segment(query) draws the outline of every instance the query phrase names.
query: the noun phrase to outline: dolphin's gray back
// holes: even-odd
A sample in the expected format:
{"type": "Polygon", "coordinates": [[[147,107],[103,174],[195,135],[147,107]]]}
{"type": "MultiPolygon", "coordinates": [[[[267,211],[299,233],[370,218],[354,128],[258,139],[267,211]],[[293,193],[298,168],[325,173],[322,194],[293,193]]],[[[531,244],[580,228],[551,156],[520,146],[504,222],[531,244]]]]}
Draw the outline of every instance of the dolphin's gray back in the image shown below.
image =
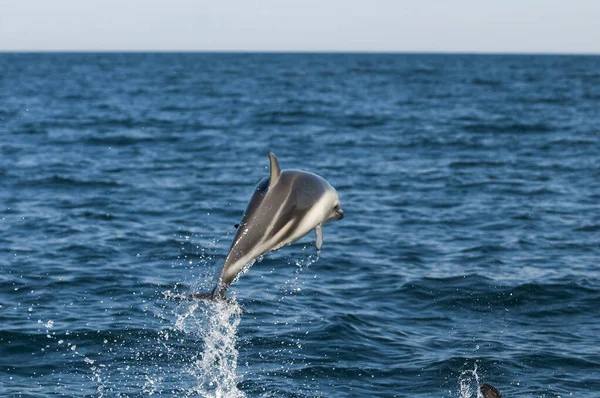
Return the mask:
{"type": "MultiPolygon", "coordinates": [[[[228,286],[246,264],[239,264],[244,255],[268,241],[279,233],[285,227],[287,232],[276,240],[284,243],[292,235],[303,218],[315,203],[331,186],[324,179],[312,173],[294,170],[283,170],[275,184],[269,189],[270,177],[265,177],[257,186],[245,212],[232,244],[221,274],[221,283],[228,286]]],[[[276,246],[264,246],[254,257],[262,255],[274,249],[276,246]]]]}

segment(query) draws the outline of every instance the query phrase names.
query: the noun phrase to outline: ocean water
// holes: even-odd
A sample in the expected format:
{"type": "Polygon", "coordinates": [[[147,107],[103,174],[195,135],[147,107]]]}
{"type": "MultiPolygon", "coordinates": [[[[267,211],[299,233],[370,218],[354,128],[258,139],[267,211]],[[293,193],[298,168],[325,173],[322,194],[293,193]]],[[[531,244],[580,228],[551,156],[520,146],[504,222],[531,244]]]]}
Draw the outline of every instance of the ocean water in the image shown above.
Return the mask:
{"type": "Polygon", "coordinates": [[[476,398],[478,384],[491,383],[507,397],[600,397],[600,57],[582,56],[379,54],[84,54],[0,54],[0,397],[429,397],[476,398]],[[316,253],[313,234],[258,261],[233,285],[231,303],[177,300],[178,295],[208,291],[216,281],[238,223],[256,184],[268,173],[268,151],[277,154],[281,167],[307,170],[322,175],[338,190],[346,218],[325,226],[323,251],[316,253]]]}

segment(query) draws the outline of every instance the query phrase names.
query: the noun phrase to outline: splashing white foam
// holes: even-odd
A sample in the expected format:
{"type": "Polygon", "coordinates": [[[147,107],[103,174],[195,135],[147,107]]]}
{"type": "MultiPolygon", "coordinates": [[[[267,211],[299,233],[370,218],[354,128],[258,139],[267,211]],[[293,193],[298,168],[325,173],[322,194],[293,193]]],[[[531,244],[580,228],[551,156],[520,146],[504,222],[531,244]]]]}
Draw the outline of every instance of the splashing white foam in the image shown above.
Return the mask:
{"type": "Polygon", "coordinates": [[[479,389],[480,382],[478,373],[477,372],[477,364],[475,363],[473,369],[463,371],[459,377],[459,398],[483,398],[483,397],[479,389]],[[476,390],[473,392],[473,388],[476,390]]]}
{"type": "Polygon", "coordinates": [[[202,351],[196,357],[186,370],[191,375],[195,378],[196,382],[195,386],[187,390],[186,396],[198,396],[210,398],[241,398],[246,396],[237,386],[241,381],[241,377],[237,372],[238,351],[236,346],[237,340],[237,331],[240,321],[241,307],[233,300],[229,302],[224,301],[206,302],[204,306],[197,303],[191,304],[185,313],[179,315],[176,324],[176,328],[186,333],[198,335],[203,341],[202,351]],[[199,307],[203,309],[200,314],[196,315],[196,311],[199,307]]]}

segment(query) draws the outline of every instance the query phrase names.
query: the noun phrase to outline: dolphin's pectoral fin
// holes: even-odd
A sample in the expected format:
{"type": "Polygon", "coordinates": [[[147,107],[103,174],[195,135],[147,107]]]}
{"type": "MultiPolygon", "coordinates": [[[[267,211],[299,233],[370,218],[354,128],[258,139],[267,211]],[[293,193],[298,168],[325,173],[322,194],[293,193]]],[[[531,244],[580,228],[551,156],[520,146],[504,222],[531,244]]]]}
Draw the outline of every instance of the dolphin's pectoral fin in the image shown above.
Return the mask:
{"type": "Polygon", "coordinates": [[[316,247],[318,251],[321,251],[322,246],[323,242],[323,236],[322,227],[321,225],[317,225],[315,229],[316,235],[316,247]]]}
{"type": "Polygon", "coordinates": [[[272,151],[269,153],[270,163],[270,175],[269,188],[271,188],[275,183],[277,179],[278,179],[281,172],[278,163],[277,159],[272,151]]]}

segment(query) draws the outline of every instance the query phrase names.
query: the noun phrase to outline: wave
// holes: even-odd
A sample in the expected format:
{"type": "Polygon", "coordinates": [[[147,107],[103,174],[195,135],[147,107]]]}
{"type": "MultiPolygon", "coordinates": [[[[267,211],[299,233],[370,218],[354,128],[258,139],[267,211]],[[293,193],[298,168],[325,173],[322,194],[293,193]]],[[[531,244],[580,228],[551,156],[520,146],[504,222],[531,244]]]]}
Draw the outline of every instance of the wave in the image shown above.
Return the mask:
{"type": "Polygon", "coordinates": [[[531,318],[541,318],[552,316],[584,315],[593,309],[595,300],[600,300],[600,290],[591,287],[585,286],[584,281],[574,284],[572,280],[558,282],[536,283],[529,282],[512,286],[500,285],[489,278],[475,274],[442,278],[426,278],[408,282],[399,289],[402,294],[418,298],[430,308],[447,309],[454,311],[458,309],[479,312],[493,312],[500,310],[516,309],[525,313],[531,318]]]}
{"type": "Polygon", "coordinates": [[[118,188],[123,186],[123,184],[119,182],[111,180],[85,180],[59,175],[53,175],[53,176],[35,179],[26,180],[22,180],[16,183],[19,186],[24,187],[47,188],[51,189],[60,188],[118,188]]]}
{"type": "Polygon", "coordinates": [[[556,127],[550,123],[544,122],[531,122],[531,123],[516,121],[498,121],[494,123],[487,122],[471,123],[462,126],[461,129],[467,132],[472,133],[506,134],[546,133],[556,131],[556,127]]]}

